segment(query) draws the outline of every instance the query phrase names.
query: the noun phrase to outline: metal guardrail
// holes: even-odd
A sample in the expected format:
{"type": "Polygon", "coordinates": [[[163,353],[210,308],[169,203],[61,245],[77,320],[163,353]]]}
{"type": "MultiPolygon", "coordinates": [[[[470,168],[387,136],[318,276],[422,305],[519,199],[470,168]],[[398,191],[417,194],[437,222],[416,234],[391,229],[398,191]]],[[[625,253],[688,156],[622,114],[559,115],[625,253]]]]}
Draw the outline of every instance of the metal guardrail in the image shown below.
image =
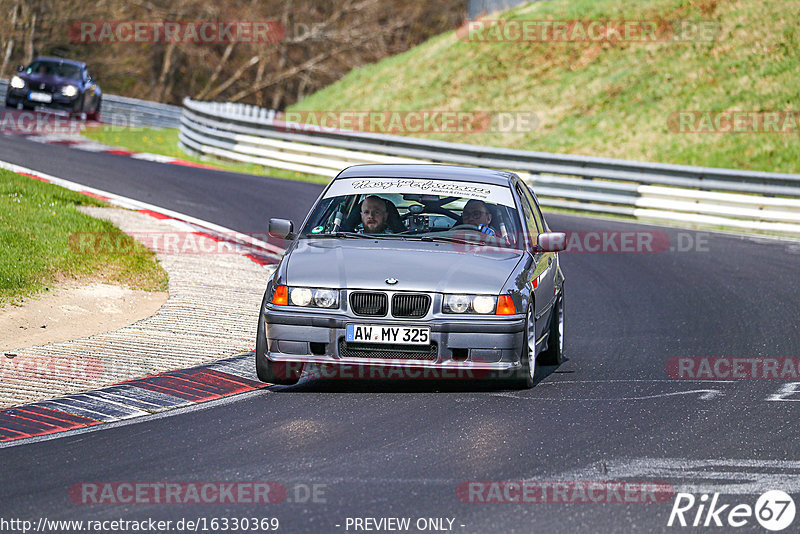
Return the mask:
{"type": "MultiPolygon", "coordinates": [[[[104,93],[102,96],[101,121],[107,123],[118,126],[131,126],[165,128],[176,128],[180,127],[181,107],[104,93]]],[[[0,99],[4,103],[8,85],[8,80],[0,79],[0,99]]]]}
{"type": "Polygon", "coordinates": [[[243,104],[200,102],[186,98],[178,137],[181,145],[188,152],[332,177],[346,166],[362,163],[397,163],[430,162],[452,163],[515,170],[533,187],[542,205],[583,211],[629,215],[637,218],[800,234],[800,175],[642,162],[605,158],[546,153],[436,141],[393,135],[314,128],[308,126],[277,121],[273,111],[243,104]]]}

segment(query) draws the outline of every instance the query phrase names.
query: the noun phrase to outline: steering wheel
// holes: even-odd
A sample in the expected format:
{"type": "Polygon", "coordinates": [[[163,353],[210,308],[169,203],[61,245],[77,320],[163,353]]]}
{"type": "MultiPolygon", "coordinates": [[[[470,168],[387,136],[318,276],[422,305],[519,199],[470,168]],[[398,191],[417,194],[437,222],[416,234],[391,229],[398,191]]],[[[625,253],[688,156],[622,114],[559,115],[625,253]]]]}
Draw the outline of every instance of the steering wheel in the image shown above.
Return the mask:
{"type": "Polygon", "coordinates": [[[480,231],[477,226],[478,225],[470,224],[466,224],[462,223],[454,226],[449,229],[449,231],[456,230],[469,230],[480,231]]]}

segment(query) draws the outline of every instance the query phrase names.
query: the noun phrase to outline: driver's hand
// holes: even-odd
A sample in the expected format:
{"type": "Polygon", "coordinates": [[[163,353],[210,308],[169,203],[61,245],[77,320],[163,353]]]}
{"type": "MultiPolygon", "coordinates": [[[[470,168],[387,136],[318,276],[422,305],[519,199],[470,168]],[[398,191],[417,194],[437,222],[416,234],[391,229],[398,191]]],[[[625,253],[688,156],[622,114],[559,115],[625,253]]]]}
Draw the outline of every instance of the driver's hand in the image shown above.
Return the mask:
{"type": "Polygon", "coordinates": [[[486,225],[481,224],[477,226],[478,230],[485,234],[492,236],[495,236],[495,231],[490,227],[486,225]]]}

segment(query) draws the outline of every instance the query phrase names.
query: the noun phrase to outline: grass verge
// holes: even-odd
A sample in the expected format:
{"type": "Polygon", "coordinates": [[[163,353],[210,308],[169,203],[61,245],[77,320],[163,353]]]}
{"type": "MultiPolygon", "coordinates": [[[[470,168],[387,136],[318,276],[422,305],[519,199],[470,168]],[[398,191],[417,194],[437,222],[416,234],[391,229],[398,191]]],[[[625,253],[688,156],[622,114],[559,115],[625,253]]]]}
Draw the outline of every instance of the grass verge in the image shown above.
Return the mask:
{"type": "Polygon", "coordinates": [[[104,202],[72,191],[0,169],[0,246],[4,252],[0,255],[0,304],[18,304],[29,296],[49,290],[50,286],[66,279],[87,279],[124,284],[131,288],[152,291],[167,291],[167,274],[158,263],[153,253],[109,222],[96,219],[78,211],[77,205],[106,206],[104,202]],[[136,252],[129,254],[116,253],[112,250],[82,250],[74,245],[75,241],[71,236],[96,233],[109,239],[123,250],[136,252]]]}
{"type": "Polygon", "coordinates": [[[797,17],[799,2],[763,2],[759,0],[642,0],[634,3],[615,0],[556,0],[529,4],[488,18],[509,20],[654,21],[664,25],[674,21],[706,22],[719,29],[708,38],[652,42],[625,40],[598,42],[482,42],[460,38],[453,32],[438,36],[409,51],[352,71],[344,78],[292,106],[289,111],[436,111],[535,112],[538,125],[472,133],[461,131],[412,135],[457,142],[532,150],[681,164],[793,173],[800,171],[800,145],[796,126],[787,133],[683,133],[668,122],[678,111],[715,112],[728,110],[796,112],[800,88],[800,53],[797,17]]]}

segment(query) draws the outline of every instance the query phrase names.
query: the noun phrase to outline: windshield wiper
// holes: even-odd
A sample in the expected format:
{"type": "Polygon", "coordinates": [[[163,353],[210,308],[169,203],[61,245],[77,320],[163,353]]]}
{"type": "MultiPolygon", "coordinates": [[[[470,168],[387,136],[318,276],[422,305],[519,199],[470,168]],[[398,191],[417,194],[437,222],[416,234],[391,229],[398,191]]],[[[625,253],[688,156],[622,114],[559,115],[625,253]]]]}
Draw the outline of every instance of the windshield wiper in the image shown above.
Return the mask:
{"type": "Polygon", "coordinates": [[[386,239],[396,237],[391,234],[364,234],[353,232],[341,232],[314,234],[305,234],[305,238],[345,238],[368,239],[386,239]]]}
{"type": "Polygon", "coordinates": [[[464,244],[475,245],[479,245],[483,246],[487,243],[484,241],[478,241],[468,240],[451,236],[423,236],[412,238],[428,242],[444,242],[464,244]]]}

